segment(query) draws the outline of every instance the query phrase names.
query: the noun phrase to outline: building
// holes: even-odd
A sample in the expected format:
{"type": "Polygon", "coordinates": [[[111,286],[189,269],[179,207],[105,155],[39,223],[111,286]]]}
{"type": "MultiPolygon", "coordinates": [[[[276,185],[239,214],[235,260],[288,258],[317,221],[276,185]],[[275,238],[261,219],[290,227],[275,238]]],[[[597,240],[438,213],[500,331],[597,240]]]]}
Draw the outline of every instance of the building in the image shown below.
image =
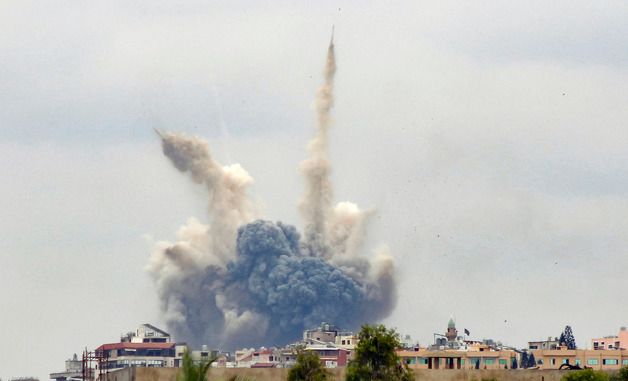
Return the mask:
{"type": "MultiPolygon", "coordinates": [[[[224,353],[218,350],[209,349],[207,345],[202,345],[200,350],[193,350],[189,351],[189,349],[185,343],[178,343],[177,347],[179,347],[183,350],[188,349],[191,358],[193,362],[197,363],[206,362],[214,359],[212,366],[217,367],[226,367],[226,363],[230,358],[230,353],[224,353]]],[[[182,357],[184,353],[179,353],[176,357],[182,357]]]]}
{"type": "Polygon", "coordinates": [[[275,355],[276,353],[276,358],[278,362],[277,367],[286,368],[290,368],[296,364],[297,354],[297,350],[293,347],[290,346],[276,350],[275,355]]]}
{"type": "Polygon", "coordinates": [[[324,367],[328,368],[345,367],[349,361],[349,357],[350,351],[346,349],[340,348],[334,345],[323,345],[320,344],[316,345],[308,345],[304,350],[309,352],[313,352],[317,353],[320,358],[321,363],[324,367]]]}
{"type": "Polygon", "coordinates": [[[96,353],[106,358],[107,369],[113,369],[129,367],[179,367],[181,363],[181,358],[176,356],[177,352],[183,353],[185,349],[177,350],[175,343],[137,343],[122,342],[118,343],[104,344],[95,349],[96,353]]]}
{"type": "Polygon", "coordinates": [[[303,331],[303,342],[308,343],[308,342],[329,343],[335,343],[336,339],[341,333],[339,328],[332,324],[324,322],[322,322],[320,326],[316,328],[303,331]]]}
{"type": "Polygon", "coordinates": [[[608,336],[601,338],[595,338],[591,340],[593,350],[604,350],[621,349],[628,350],[628,329],[625,327],[621,327],[617,336],[608,336]]]}
{"type": "Polygon", "coordinates": [[[458,337],[458,332],[455,326],[455,321],[451,318],[450,318],[445,336],[446,337],[448,341],[455,341],[458,337]]]}
{"type": "Polygon", "coordinates": [[[610,370],[619,369],[624,366],[628,366],[628,352],[621,350],[606,350],[602,349],[594,350],[583,350],[581,349],[569,350],[564,346],[557,349],[540,349],[532,351],[539,369],[559,369],[563,364],[567,364],[597,370],[610,370]]]}
{"type": "Polygon", "coordinates": [[[246,368],[251,366],[253,362],[253,355],[254,349],[243,349],[239,350],[235,350],[235,367],[242,368],[246,368]]]}
{"type": "Polygon", "coordinates": [[[355,346],[357,345],[358,339],[356,335],[352,332],[346,332],[341,330],[333,324],[323,322],[320,326],[314,329],[305,330],[303,334],[303,340],[301,344],[305,346],[305,350],[317,352],[321,358],[321,363],[328,368],[333,368],[346,365],[349,361],[353,359],[355,346]]]}
{"type": "Polygon", "coordinates": [[[121,336],[121,342],[142,343],[167,343],[171,342],[171,338],[168,333],[150,324],[146,323],[145,324],[141,324],[135,332],[129,332],[126,334],[121,336]]]}
{"type": "Polygon", "coordinates": [[[74,354],[72,358],[65,361],[65,371],[62,372],[50,373],[50,379],[58,381],[75,381],[81,379],[82,381],[82,360],[78,359],[77,354],[74,354]]]}
{"type": "Polygon", "coordinates": [[[352,333],[339,333],[335,338],[335,345],[341,347],[345,349],[353,350],[358,342],[358,338],[352,333]]]}
{"type": "Polygon", "coordinates": [[[445,334],[438,333],[434,333],[434,343],[428,348],[431,350],[466,350],[468,345],[476,341],[465,340],[465,337],[459,336],[456,328],[454,319],[450,317],[445,334]]]}
{"type": "Polygon", "coordinates": [[[546,340],[536,341],[532,341],[528,342],[528,349],[531,350],[536,350],[540,349],[545,350],[553,350],[558,349],[559,345],[560,347],[559,339],[557,338],[548,337],[548,339],[546,340]]]}
{"type": "Polygon", "coordinates": [[[396,353],[409,368],[414,369],[511,369],[517,357],[517,353],[512,350],[492,350],[486,346],[484,347],[478,347],[474,350],[432,350],[420,348],[413,350],[401,350],[396,353]]]}
{"type": "Polygon", "coordinates": [[[109,370],[130,367],[179,367],[181,364],[182,357],[187,348],[185,343],[176,344],[172,342],[170,335],[166,332],[149,324],[141,324],[135,332],[130,332],[121,336],[120,342],[114,343],[104,344],[95,349],[96,354],[105,358],[105,365],[101,365],[109,370]]]}
{"type": "Polygon", "coordinates": [[[511,369],[519,355],[513,350],[503,348],[500,344],[490,340],[479,341],[475,340],[468,340],[458,334],[453,317],[448,322],[445,334],[434,333],[434,343],[427,348],[420,348],[418,345],[411,349],[397,350],[398,355],[409,368],[418,369],[511,369]]]}
{"type": "Polygon", "coordinates": [[[317,353],[323,366],[329,368],[344,367],[352,358],[358,339],[352,332],[344,332],[332,324],[323,322],[319,327],[303,331],[303,340],[280,348],[243,349],[235,351],[235,361],[234,366],[240,368],[244,367],[257,368],[289,368],[295,365],[299,351],[311,351],[317,353]]]}
{"type": "Polygon", "coordinates": [[[276,350],[262,347],[258,350],[252,349],[243,349],[235,352],[235,366],[241,368],[248,368],[275,367],[281,363],[281,353],[276,350]],[[268,365],[272,363],[272,366],[268,365]]]}

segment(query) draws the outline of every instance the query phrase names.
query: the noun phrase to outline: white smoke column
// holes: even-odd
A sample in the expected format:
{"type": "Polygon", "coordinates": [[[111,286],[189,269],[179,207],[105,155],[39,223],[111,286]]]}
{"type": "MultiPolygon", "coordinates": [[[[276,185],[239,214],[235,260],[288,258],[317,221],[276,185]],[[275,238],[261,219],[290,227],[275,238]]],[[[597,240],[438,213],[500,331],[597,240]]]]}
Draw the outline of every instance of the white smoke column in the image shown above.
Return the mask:
{"type": "Polygon", "coordinates": [[[247,189],[254,179],[238,164],[223,166],[214,160],[210,155],[207,142],[201,139],[180,134],[160,133],[162,138],[163,152],[181,172],[189,172],[194,181],[205,185],[209,193],[208,212],[211,222],[211,226],[208,230],[209,239],[207,253],[224,264],[235,255],[235,243],[238,227],[253,220],[254,216],[252,205],[246,193],[247,189]]]}
{"type": "Polygon", "coordinates": [[[354,256],[360,248],[364,238],[367,220],[374,210],[361,211],[356,204],[348,202],[341,202],[332,208],[333,196],[333,191],[330,179],[331,165],[328,156],[328,132],[331,125],[331,109],[334,103],[334,78],[336,71],[336,60],[332,33],[332,38],[329,44],[324,72],[324,82],[317,92],[316,101],[317,122],[315,135],[308,145],[309,157],[301,163],[301,170],[305,178],[305,195],[301,201],[300,208],[305,223],[304,230],[304,240],[312,249],[315,255],[321,255],[327,258],[331,258],[335,256],[354,256]]]}
{"type": "Polygon", "coordinates": [[[379,248],[374,252],[375,256],[371,261],[359,256],[363,244],[369,217],[376,212],[372,209],[362,210],[355,204],[350,202],[341,202],[332,208],[333,198],[333,191],[330,178],[331,166],[328,154],[328,135],[331,124],[331,109],[334,103],[334,77],[337,70],[332,31],[332,38],[329,45],[324,73],[324,82],[317,92],[316,101],[317,122],[315,135],[308,145],[309,157],[301,163],[301,170],[305,178],[305,195],[300,204],[300,209],[305,221],[304,232],[304,240],[312,255],[325,257],[333,264],[342,268],[345,273],[364,284],[367,288],[368,300],[375,306],[383,307],[378,311],[372,311],[372,316],[384,316],[393,309],[396,302],[396,287],[394,275],[394,261],[387,247],[379,248]]]}
{"type": "Polygon", "coordinates": [[[369,217],[376,212],[372,209],[362,211],[356,204],[349,202],[340,202],[334,208],[328,226],[327,238],[333,257],[352,258],[359,254],[359,250],[362,246],[366,233],[366,229],[369,217]]]}
{"type": "Polygon", "coordinates": [[[218,323],[224,319],[224,312],[213,303],[207,303],[205,295],[219,288],[222,275],[226,270],[227,263],[235,258],[237,231],[240,226],[252,221],[255,216],[246,192],[253,179],[239,164],[223,166],[211,157],[207,142],[201,139],[180,134],[164,133],[157,131],[162,140],[163,152],[180,172],[189,172],[194,182],[205,185],[208,192],[208,212],[211,226],[203,224],[191,217],[177,232],[176,243],[159,242],[152,254],[148,270],[156,284],[160,299],[165,322],[178,332],[190,338],[200,334],[204,336],[216,336],[222,328],[218,323]],[[213,280],[206,277],[207,268],[212,268],[216,275],[213,280]],[[196,312],[190,310],[191,305],[203,306],[196,312]],[[213,321],[215,326],[208,325],[206,321],[213,321]]]}
{"type": "Polygon", "coordinates": [[[317,123],[315,137],[310,142],[308,148],[309,157],[301,163],[301,170],[304,175],[306,184],[305,195],[300,204],[300,209],[305,222],[304,233],[305,242],[312,246],[317,253],[328,256],[326,240],[327,222],[331,213],[331,209],[333,194],[329,176],[331,168],[328,157],[328,131],[331,124],[330,112],[334,102],[333,93],[334,78],[336,70],[333,35],[329,45],[324,73],[324,82],[317,92],[316,101],[317,123]]]}

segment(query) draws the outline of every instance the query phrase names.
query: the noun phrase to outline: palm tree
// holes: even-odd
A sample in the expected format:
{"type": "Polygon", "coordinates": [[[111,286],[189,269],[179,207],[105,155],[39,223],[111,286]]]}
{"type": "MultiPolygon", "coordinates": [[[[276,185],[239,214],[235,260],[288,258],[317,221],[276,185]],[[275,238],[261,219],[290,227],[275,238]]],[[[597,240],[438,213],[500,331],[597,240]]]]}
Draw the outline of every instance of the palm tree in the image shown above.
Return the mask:
{"type": "Polygon", "coordinates": [[[206,381],[206,375],[211,365],[217,358],[212,358],[208,360],[202,360],[198,364],[193,361],[191,356],[187,350],[183,354],[181,371],[177,375],[176,381],[206,381]]]}
{"type": "MultiPolygon", "coordinates": [[[[187,350],[183,354],[181,370],[176,377],[176,381],[207,381],[207,373],[212,363],[216,361],[216,357],[211,358],[208,360],[202,360],[196,364],[187,350]]],[[[254,381],[256,380],[241,376],[233,376],[228,379],[228,381],[254,381]]]]}

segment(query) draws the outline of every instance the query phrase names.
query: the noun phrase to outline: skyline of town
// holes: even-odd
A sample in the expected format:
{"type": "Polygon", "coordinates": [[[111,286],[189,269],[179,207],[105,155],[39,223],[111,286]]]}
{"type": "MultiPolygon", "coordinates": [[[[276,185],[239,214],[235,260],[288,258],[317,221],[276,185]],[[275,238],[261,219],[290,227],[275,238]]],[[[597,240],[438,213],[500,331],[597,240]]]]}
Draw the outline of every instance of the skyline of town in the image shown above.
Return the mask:
{"type": "MultiPolygon", "coordinates": [[[[235,368],[289,368],[295,365],[297,350],[316,351],[319,355],[323,366],[329,368],[346,367],[359,340],[357,333],[344,331],[332,324],[323,322],[318,326],[304,331],[301,339],[285,346],[264,346],[257,348],[243,348],[232,351],[225,351],[205,345],[195,348],[177,340],[168,333],[148,323],[141,324],[138,329],[121,335],[120,342],[102,344],[92,351],[88,349],[78,358],[76,354],[66,362],[66,372],[52,372],[49,377],[56,381],[68,381],[77,377],[83,367],[97,367],[112,372],[129,367],[180,367],[183,351],[190,351],[193,361],[216,359],[212,367],[235,368]]],[[[591,339],[593,351],[575,347],[571,327],[567,326],[561,335],[538,341],[529,341],[526,348],[515,348],[503,345],[499,340],[489,339],[476,340],[469,337],[470,332],[465,328],[460,335],[452,316],[447,324],[447,329],[441,333],[434,333],[434,342],[421,346],[406,335],[400,334],[400,347],[397,355],[412,368],[423,369],[513,369],[520,368],[557,369],[562,366],[590,367],[594,369],[617,369],[628,364],[628,328],[619,327],[619,333],[613,337],[591,339]],[[535,365],[527,364],[529,358],[535,365]],[[563,339],[563,334],[570,336],[563,339]]]]}
{"type": "MultiPolygon", "coordinates": [[[[140,322],[148,322],[193,345],[282,344],[324,319],[357,332],[361,322],[380,322],[427,344],[452,314],[476,338],[491,338],[519,348],[572,327],[579,348],[591,347],[590,338],[613,333],[627,323],[628,261],[628,107],[628,4],[572,0],[522,2],[434,0],[389,3],[346,0],[302,2],[155,0],[89,2],[24,0],[0,3],[0,171],[4,180],[0,189],[0,280],[1,335],[9,345],[0,346],[1,379],[29,374],[43,380],[77,350],[97,347],[140,322]]],[[[463,366],[461,356],[446,365],[463,366]]]]}

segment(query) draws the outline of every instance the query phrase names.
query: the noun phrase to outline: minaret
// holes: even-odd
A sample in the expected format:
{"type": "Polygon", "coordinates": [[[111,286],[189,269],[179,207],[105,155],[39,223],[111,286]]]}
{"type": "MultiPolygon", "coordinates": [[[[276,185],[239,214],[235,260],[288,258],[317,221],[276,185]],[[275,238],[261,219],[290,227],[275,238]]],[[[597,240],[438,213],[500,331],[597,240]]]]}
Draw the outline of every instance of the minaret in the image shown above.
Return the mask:
{"type": "Polygon", "coordinates": [[[448,324],[447,331],[445,336],[447,337],[448,341],[453,341],[457,338],[458,334],[455,325],[455,323],[452,316],[449,321],[448,324]]]}

